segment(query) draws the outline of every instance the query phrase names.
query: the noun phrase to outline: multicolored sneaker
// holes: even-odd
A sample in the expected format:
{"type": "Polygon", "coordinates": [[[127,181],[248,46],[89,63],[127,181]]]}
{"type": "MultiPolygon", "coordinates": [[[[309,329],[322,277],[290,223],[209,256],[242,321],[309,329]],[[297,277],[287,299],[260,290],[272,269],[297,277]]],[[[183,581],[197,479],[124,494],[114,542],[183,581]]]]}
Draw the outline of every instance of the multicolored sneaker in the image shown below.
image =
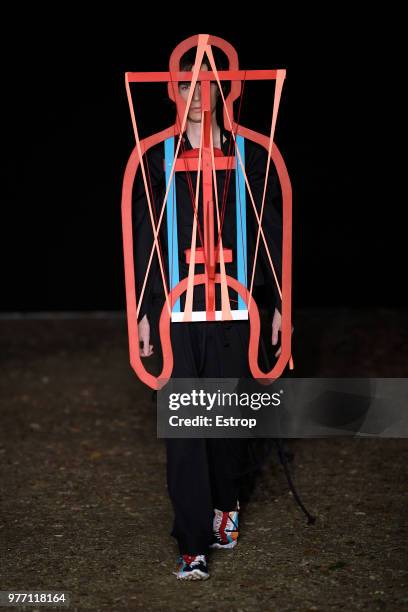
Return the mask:
{"type": "Polygon", "coordinates": [[[177,579],[190,580],[205,580],[209,578],[209,574],[205,555],[195,555],[183,554],[178,561],[178,572],[172,572],[176,575],[177,579]]]}
{"type": "Polygon", "coordinates": [[[210,546],[211,548],[222,549],[230,549],[236,546],[239,534],[238,523],[239,504],[237,504],[237,509],[229,512],[216,509],[214,511],[215,513],[213,521],[214,542],[210,546]]]}

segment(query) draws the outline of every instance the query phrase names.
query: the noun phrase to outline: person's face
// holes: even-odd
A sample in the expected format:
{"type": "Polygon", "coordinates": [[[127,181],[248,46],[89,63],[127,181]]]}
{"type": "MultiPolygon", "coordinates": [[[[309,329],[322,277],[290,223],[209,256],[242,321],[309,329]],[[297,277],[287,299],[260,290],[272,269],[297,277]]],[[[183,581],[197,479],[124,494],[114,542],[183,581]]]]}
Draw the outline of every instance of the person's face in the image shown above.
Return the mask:
{"type": "MultiPolygon", "coordinates": [[[[201,122],[201,115],[202,111],[201,106],[201,84],[197,82],[194,90],[188,115],[188,119],[193,122],[201,122]]],[[[215,112],[219,92],[218,89],[217,83],[211,81],[210,92],[210,97],[211,113],[215,112]]],[[[188,82],[180,82],[179,87],[179,92],[182,98],[187,101],[190,91],[191,84],[188,82]]],[[[206,64],[202,64],[200,71],[208,71],[208,68],[206,64]]]]}

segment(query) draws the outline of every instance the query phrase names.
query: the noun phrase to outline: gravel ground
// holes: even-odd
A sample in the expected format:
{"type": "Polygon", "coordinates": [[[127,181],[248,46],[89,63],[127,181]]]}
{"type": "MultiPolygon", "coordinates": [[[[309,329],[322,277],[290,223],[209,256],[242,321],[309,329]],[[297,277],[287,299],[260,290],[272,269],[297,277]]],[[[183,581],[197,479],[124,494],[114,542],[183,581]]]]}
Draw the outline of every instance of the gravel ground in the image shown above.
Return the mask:
{"type": "MultiPolygon", "coordinates": [[[[250,502],[243,507],[240,542],[234,551],[216,551],[210,558],[211,580],[201,583],[179,583],[172,574],[177,553],[175,542],[169,535],[173,513],[166,493],[164,443],[156,437],[155,411],[150,390],[140,383],[129,364],[126,320],[122,317],[0,320],[2,372],[0,454],[2,491],[0,535],[1,543],[1,589],[63,589],[71,593],[71,610],[275,610],[282,611],[335,610],[408,610],[407,502],[408,448],[407,439],[353,438],[295,439],[287,443],[295,455],[291,468],[298,492],[307,508],[318,518],[314,525],[308,525],[288,488],[282,467],[273,452],[256,481],[250,502]]],[[[388,311],[312,311],[298,311],[295,321],[294,355],[296,376],[406,376],[408,359],[408,313],[388,311]]]]}

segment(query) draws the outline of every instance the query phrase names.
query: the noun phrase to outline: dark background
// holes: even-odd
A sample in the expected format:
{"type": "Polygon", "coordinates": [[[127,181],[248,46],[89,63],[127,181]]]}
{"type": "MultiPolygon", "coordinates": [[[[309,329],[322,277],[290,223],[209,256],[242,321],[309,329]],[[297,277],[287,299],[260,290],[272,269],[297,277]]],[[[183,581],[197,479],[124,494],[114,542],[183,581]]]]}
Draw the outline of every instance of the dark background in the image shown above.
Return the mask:
{"type": "MultiPolygon", "coordinates": [[[[95,15],[85,23],[82,15],[46,14],[30,24],[30,15],[5,21],[2,48],[2,140],[3,160],[1,168],[2,252],[2,294],[0,307],[4,311],[72,310],[119,310],[125,308],[125,297],[121,226],[121,186],[125,166],[134,142],[124,83],[124,71],[167,70],[170,53],[182,39],[202,31],[228,39],[237,48],[242,69],[286,67],[287,71],[275,139],[285,158],[293,186],[294,238],[294,306],[407,307],[406,292],[402,282],[405,256],[403,201],[395,196],[396,154],[387,137],[396,130],[394,64],[389,44],[384,47],[384,36],[391,33],[385,20],[371,21],[372,14],[360,19],[353,12],[327,13],[262,17],[259,7],[250,14],[228,19],[201,20],[187,8],[179,16],[167,17],[157,4],[150,18],[139,12],[95,15]]],[[[132,89],[141,106],[139,116],[146,127],[157,121],[159,128],[169,109],[161,93],[152,95],[132,89]],[[142,105],[142,101],[159,100],[161,106],[142,105]]],[[[255,112],[246,114],[246,124],[261,127],[263,108],[268,121],[267,98],[263,93],[253,98],[255,112]]]]}

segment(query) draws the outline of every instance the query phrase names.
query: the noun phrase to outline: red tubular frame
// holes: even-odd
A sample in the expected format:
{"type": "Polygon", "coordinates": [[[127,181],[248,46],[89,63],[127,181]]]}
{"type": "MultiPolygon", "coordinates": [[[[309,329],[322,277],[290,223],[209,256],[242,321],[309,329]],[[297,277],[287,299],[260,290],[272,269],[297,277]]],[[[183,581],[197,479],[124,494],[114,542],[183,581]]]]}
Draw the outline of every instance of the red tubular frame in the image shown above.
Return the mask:
{"type": "MultiPolygon", "coordinates": [[[[168,96],[176,103],[178,116],[185,117],[186,105],[174,84],[180,81],[191,81],[193,72],[179,72],[179,62],[184,53],[190,49],[204,44],[220,48],[229,59],[229,70],[216,72],[212,70],[199,72],[197,78],[202,84],[202,104],[204,112],[204,127],[201,169],[203,173],[204,235],[205,240],[203,257],[207,263],[205,273],[194,276],[194,285],[206,284],[207,320],[215,320],[215,283],[221,283],[221,276],[216,270],[213,218],[212,185],[212,162],[216,169],[225,169],[225,158],[216,156],[211,161],[210,136],[211,119],[209,105],[210,81],[217,79],[231,81],[231,89],[224,105],[224,126],[232,132],[257,143],[269,153],[270,138],[237,124],[233,119],[233,102],[241,94],[241,80],[254,80],[277,79],[278,70],[239,70],[237,52],[227,41],[217,37],[205,35],[197,35],[186,39],[177,46],[171,55],[168,72],[126,73],[126,84],[133,82],[168,82],[168,96]]],[[[174,125],[137,143],[129,158],[124,175],[122,194],[122,220],[130,362],[138,377],[151,388],[158,389],[164,386],[171,376],[173,365],[173,354],[170,339],[171,311],[168,304],[174,304],[187,287],[188,277],[184,278],[167,294],[160,318],[159,331],[163,354],[163,369],[157,377],[147,371],[140,356],[137,316],[138,306],[136,297],[133,250],[132,207],[132,193],[134,180],[141,161],[139,151],[144,155],[151,147],[171,137],[180,135],[181,125],[177,121],[174,125]]],[[[292,232],[292,189],[286,166],[277,146],[273,142],[270,157],[276,168],[281,188],[283,220],[282,263],[282,348],[277,362],[270,372],[263,372],[258,366],[258,354],[260,323],[258,308],[252,295],[248,301],[248,289],[232,277],[226,276],[227,284],[241,295],[248,308],[250,324],[250,337],[248,353],[249,364],[253,377],[267,385],[280,376],[288,363],[293,367],[291,355],[291,335],[292,329],[291,316],[292,232]]],[[[189,170],[198,169],[198,160],[189,157],[189,170]]],[[[175,161],[175,170],[184,170],[181,159],[175,161]]]]}

